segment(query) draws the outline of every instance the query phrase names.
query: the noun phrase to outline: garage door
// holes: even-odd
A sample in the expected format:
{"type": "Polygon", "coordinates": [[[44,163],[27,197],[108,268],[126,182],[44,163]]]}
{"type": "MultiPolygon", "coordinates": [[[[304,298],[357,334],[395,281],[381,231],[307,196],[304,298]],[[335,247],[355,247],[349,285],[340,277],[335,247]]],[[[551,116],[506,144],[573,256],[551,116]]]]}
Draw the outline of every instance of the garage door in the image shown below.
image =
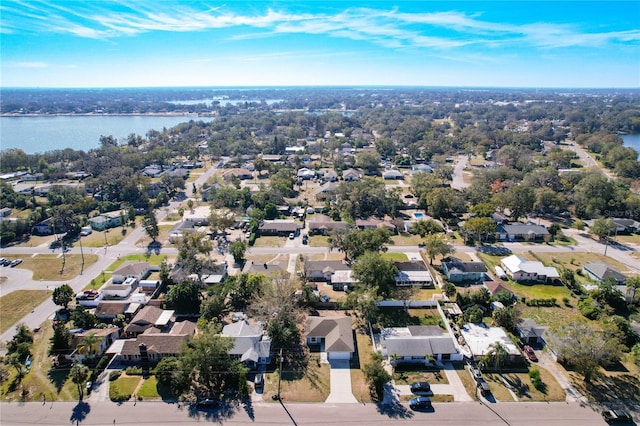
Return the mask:
{"type": "Polygon", "coordinates": [[[328,355],[328,359],[331,360],[336,360],[341,359],[346,360],[350,359],[350,353],[348,352],[329,352],[328,355]]]}

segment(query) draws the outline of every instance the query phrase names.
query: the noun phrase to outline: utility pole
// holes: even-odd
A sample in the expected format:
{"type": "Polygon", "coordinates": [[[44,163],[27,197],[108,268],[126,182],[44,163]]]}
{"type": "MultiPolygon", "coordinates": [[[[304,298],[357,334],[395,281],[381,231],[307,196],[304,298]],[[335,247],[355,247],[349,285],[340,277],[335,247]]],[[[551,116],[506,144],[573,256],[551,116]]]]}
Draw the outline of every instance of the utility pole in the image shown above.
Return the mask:
{"type": "Polygon", "coordinates": [[[279,374],[278,378],[279,378],[278,382],[278,386],[277,399],[280,400],[281,398],[280,394],[281,390],[282,367],[283,359],[283,350],[284,349],[280,348],[279,357],[279,374]]]}
{"type": "Polygon", "coordinates": [[[83,274],[84,264],[85,263],[83,251],[82,242],[82,235],[80,235],[79,240],[80,247],[81,253],[81,257],[82,261],[80,275],[82,275],[83,274]]]}

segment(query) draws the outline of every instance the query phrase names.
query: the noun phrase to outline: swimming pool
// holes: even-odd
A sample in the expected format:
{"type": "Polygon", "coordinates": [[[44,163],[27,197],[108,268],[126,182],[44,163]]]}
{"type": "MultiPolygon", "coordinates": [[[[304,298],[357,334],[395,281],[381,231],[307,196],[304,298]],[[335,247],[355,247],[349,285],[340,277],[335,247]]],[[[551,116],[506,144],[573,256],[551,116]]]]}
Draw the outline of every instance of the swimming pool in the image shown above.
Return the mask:
{"type": "Polygon", "coordinates": [[[414,212],[413,214],[414,218],[418,219],[422,219],[424,217],[423,213],[419,212],[414,212]]]}

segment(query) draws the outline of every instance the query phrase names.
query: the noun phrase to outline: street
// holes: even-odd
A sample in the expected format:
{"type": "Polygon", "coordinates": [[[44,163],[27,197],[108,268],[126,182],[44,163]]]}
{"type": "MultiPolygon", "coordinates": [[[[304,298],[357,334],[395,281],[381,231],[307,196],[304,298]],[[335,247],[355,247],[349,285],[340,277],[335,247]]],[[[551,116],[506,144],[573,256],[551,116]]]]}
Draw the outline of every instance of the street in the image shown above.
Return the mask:
{"type": "Polygon", "coordinates": [[[480,403],[434,403],[435,412],[412,412],[406,405],[388,406],[377,406],[373,404],[308,404],[300,403],[290,404],[285,401],[283,406],[278,403],[261,403],[248,406],[224,406],[216,410],[206,411],[196,411],[187,406],[160,402],[144,402],[119,404],[108,402],[98,403],[54,402],[7,403],[0,406],[0,423],[4,426],[31,425],[35,424],[44,425],[137,425],[141,424],[172,425],[205,422],[222,424],[321,425],[358,425],[389,424],[393,422],[420,425],[429,423],[445,425],[543,425],[548,426],[587,425],[606,425],[597,409],[577,404],[557,403],[500,403],[487,406],[480,403]]]}

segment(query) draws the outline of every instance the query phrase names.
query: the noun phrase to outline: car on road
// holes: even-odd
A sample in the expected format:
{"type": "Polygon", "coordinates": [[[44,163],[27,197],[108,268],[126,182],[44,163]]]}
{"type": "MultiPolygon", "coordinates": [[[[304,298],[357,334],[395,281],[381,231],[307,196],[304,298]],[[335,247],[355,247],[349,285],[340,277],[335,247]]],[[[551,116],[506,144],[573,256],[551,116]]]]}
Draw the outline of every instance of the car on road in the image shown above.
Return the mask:
{"type": "Polygon", "coordinates": [[[523,350],[525,353],[525,354],[529,360],[534,362],[538,362],[538,359],[532,347],[528,345],[525,345],[523,349],[523,350]]]}
{"type": "Polygon", "coordinates": [[[633,419],[630,413],[622,410],[613,409],[611,410],[607,410],[603,411],[602,415],[604,420],[608,423],[633,423],[633,419]]]}
{"type": "Polygon", "coordinates": [[[414,398],[410,400],[409,401],[409,405],[412,410],[433,410],[433,407],[430,398],[421,396],[421,397],[414,398]]]}
{"type": "Polygon", "coordinates": [[[218,401],[210,398],[206,398],[208,399],[203,399],[196,402],[195,405],[196,408],[213,408],[218,406],[218,401]]]}
{"type": "Polygon", "coordinates": [[[248,239],[251,237],[251,232],[249,231],[248,230],[245,234],[245,238],[248,239]]]}
{"type": "Polygon", "coordinates": [[[12,268],[22,263],[24,261],[21,259],[17,259],[13,260],[10,264],[10,268],[11,266],[12,268]]]}
{"type": "Polygon", "coordinates": [[[295,237],[295,233],[290,233],[288,237],[289,239],[293,240],[295,237]]]}
{"type": "Polygon", "coordinates": [[[412,383],[410,386],[410,391],[414,394],[426,394],[431,392],[430,385],[428,382],[420,382],[412,383]]]}
{"type": "Polygon", "coordinates": [[[305,233],[302,237],[302,243],[306,245],[307,243],[308,245],[308,235],[306,234],[305,233]]]}
{"type": "Polygon", "coordinates": [[[92,389],[93,383],[92,381],[88,381],[86,384],[86,390],[89,391],[92,389]]]}

